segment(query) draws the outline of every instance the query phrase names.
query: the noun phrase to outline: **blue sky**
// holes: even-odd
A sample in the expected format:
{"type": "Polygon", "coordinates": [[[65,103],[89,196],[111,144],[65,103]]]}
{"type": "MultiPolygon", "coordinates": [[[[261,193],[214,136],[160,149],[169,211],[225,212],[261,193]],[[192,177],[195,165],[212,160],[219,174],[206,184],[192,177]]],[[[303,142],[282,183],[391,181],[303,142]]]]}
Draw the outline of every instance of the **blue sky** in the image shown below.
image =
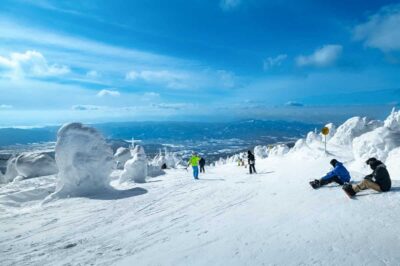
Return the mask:
{"type": "Polygon", "coordinates": [[[357,114],[379,116],[400,103],[400,1],[295,1],[219,0],[121,1],[97,1],[3,0],[0,4],[0,126],[56,124],[74,120],[89,122],[143,120],[223,120],[249,118],[273,118],[320,121],[357,114]]]}

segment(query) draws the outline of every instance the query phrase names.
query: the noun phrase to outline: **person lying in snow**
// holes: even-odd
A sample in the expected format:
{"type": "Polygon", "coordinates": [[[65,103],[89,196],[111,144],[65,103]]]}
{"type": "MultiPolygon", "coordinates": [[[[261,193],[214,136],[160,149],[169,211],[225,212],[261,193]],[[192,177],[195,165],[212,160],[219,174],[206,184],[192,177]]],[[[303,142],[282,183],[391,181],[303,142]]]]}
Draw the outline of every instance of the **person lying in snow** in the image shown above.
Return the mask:
{"type": "Polygon", "coordinates": [[[370,175],[365,176],[363,181],[355,185],[350,185],[352,184],[347,183],[343,186],[343,190],[351,197],[356,195],[359,191],[367,189],[372,189],[379,192],[388,192],[391,188],[391,181],[389,173],[387,170],[385,165],[380,161],[375,158],[369,158],[366,162],[370,167],[373,171],[370,175]]]}
{"type": "Polygon", "coordinates": [[[334,168],[332,171],[328,172],[325,176],[320,179],[314,179],[316,180],[310,182],[310,184],[314,189],[318,189],[320,187],[328,184],[334,182],[339,184],[340,185],[344,185],[344,183],[349,182],[351,178],[349,173],[342,163],[336,160],[337,159],[333,159],[329,162],[334,168]]]}

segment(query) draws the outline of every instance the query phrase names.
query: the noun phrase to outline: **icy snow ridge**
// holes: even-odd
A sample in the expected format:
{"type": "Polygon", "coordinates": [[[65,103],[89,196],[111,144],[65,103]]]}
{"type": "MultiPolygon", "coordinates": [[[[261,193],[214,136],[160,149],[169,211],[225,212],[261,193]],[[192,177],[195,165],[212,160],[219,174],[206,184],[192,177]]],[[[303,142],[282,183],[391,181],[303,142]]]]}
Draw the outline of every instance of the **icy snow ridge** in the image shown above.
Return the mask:
{"type": "Polygon", "coordinates": [[[110,189],[110,176],[113,166],[113,153],[111,148],[106,142],[102,135],[96,129],[77,123],[70,123],[61,127],[57,135],[57,141],[55,149],[55,157],[57,165],[59,169],[56,192],[51,197],[58,196],[62,197],[87,195],[110,189]]]}
{"type": "Polygon", "coordinates": [[[17,173],[25,178],[31,178],[36,177],[56,174],[58,171],[55,160],[47,154],[30,152],[31,153],[24,153],[18,156],[15,162],[17,173]]]}
{"type": "Polygon", "coordinates": [[[369,119],[365,117],[361,118],[362,117],[354,117],[349,119],[338,128],[334,136],[330,140],[329,142],[336,145],[351,145],[354,138],[359,137],[359,136],[376,128],[382,126],[383,123],[379,121],[369,119]]]}

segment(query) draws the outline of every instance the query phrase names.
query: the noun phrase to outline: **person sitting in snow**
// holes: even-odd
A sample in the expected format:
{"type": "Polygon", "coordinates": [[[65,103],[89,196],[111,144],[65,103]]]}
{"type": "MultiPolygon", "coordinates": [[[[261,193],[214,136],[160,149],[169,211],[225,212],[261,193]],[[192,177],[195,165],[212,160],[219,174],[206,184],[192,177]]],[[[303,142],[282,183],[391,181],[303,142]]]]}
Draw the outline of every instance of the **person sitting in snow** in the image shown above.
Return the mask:
{"type": "Polygon", "coordinates": [[[328,172],[325,176],[320,179],[314,179],[316,180],[310,182],[310,185],[315,189],[328,184],[334,182],[340,185],[344,185],[344,183],[349,182],[351,178],[351,177],[348,171],[343,165],[343,164],[335,159],[331,159],[330,163],[334,168],[332,171],[328,172]]]}
{"type": "Polygon", "coordinates": [[[389,173],[387,170],[385,165],[380,161],[375,158],[369,158],[366,162],[370,167],[373,171],[372,173],[364,177],[363,181],[355,185],[350,185],[352,184],[347,183],[343,186],[343,190],[351,197],[355,196],[359,191],[367,189],[372,189],[378,192],[388,192],[391,188],[391,181],[389,173]]]}
{"type": "Polygon", "coordinates": [[[198,157],[197,153],[193,152],[191,157],[188,162],[188,167],[191,166],[192,166],[194,179],[199,179],[198,177],[199,171],[198,164],[199,166],[200,157],[198,157]]]}

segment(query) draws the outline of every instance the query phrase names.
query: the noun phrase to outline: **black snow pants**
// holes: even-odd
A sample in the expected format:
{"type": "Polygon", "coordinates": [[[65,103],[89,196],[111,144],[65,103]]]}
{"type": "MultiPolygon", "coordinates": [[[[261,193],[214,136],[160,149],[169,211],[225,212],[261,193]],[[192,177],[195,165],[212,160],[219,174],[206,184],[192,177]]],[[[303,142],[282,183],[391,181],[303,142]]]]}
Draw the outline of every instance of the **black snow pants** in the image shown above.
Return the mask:
{"type": "Polygon", "coordinates": [[[205,165],[201,165],[200,163],[200,173],[205,173],[205,165]]]}
{"type": "Polygon", "coordinates": [[[255,173],[257,173],[255,168],[255,164],[249,164],[249,168],[250,174],[255,173]]]}
{"type": "Polygon", "coordinates": [[[345,183],[337,176],[333,176],[333,177],[326,179],[321,179],[320,181],[320,185],[323,186],[331,183],[334,182],[340,185],[342,185],[345,183]]]}

